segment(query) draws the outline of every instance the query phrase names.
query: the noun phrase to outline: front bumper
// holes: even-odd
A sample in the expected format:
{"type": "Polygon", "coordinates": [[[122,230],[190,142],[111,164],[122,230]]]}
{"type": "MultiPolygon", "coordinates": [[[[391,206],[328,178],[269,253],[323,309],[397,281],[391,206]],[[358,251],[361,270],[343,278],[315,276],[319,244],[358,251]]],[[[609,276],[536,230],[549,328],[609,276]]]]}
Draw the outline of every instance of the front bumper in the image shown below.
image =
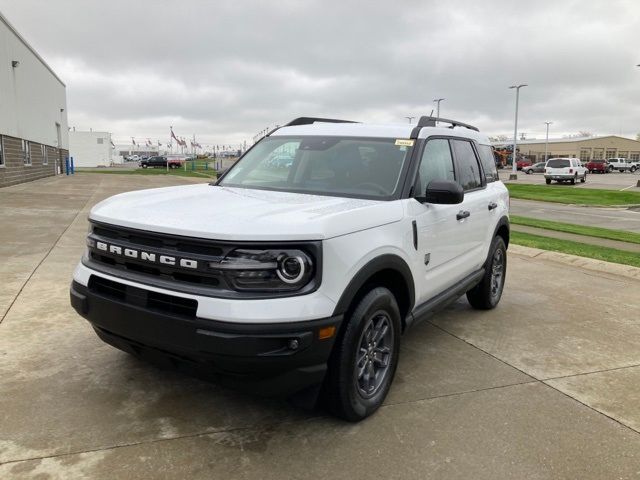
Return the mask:
{"type": "Polygon", "coordinates": [[[143,358],[201,372],[205,371],[218,382],[238,389],[252,391],[269,396],[293,394],[323,381],[335,337],[319,340],[319,330],[326,327],[335,327],[338,332],[342,316],[302,322],[260,324],[223,322],[191,316],[181,306],[149,300],[151,292],[145,289],[123,284],[117,298],[92,287],[91,283],[86,286],[74,281],[70,290],[71,304],[78,313],[89,321],[100,338],[115,347],[143,358]]]}

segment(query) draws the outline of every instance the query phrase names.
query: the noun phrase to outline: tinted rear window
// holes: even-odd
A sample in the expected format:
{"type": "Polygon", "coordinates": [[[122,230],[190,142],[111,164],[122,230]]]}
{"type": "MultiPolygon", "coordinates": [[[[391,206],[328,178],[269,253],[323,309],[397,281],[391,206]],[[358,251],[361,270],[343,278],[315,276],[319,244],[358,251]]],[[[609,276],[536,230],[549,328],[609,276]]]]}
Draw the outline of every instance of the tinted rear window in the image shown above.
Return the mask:
{"type": "Polygon", "coordinates": [[[566,159],[552,159],[547,162],[547,167],[556,168],[561,168],[570,167],[570,160],[566,159]]]}

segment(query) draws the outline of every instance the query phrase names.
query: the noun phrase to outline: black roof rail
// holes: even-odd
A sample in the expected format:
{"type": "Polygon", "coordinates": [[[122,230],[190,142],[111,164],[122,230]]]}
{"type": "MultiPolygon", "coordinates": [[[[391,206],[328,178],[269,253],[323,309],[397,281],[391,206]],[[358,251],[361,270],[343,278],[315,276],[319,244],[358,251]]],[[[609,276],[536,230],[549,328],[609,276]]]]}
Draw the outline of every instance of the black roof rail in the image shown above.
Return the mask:
{"type": "Polygon", "coordinates": [[[284,126],[290,126],[307,125],[312,124],[317,122],[330,123],[360,123],[358,122],[349,120],[333,119],[324,118],[306,117],[300,117],[293,120],[284,126]]]}
{"type": "Polygon", "coordinates": [[[462,127],[476,131],[480,132],[477,127],[455,120],[448,119],[435,117],[431,116],[421,116],[416,126],[413,130],[411,134],[411,138],[417,138],[419,132],[422,127],[435,127],[438,122],[447,123],[451,125],[449,128],[462,127]]]}

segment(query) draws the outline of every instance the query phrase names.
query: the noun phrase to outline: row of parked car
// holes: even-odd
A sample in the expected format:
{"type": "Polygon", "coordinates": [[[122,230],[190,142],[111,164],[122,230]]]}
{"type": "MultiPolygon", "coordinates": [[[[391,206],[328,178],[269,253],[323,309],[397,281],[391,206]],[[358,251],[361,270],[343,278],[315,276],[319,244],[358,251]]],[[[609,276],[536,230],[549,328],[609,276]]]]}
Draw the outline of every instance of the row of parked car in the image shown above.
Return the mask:
{"type": "MultiPolygon", "coordinates": [[[[583,167],[590,173],[610,173],[616,171],[633,173],[640,169],[640,162],[628,160],[624,158],[612,158],[607,160],[591,160],[588,162],[584,163],[578,160],[579,165],[583,167]]],[[[525,174],[540,173],[544,173],[546,164],[548,162],[539,162],[532,165],[530,161],[522,160],[517,162],[518,170],[522,170],[525,174]]]]}

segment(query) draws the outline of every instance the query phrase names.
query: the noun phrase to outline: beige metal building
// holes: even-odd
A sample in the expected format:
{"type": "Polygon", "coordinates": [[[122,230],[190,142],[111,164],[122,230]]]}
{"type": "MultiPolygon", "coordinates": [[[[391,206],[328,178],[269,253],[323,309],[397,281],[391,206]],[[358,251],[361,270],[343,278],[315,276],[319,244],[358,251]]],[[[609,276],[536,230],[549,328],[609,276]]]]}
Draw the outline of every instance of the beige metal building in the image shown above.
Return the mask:
{"type": "MultiPolygon", "coordinates": [[[[583,161],[594,159],[625,158],[632,160],[640,161],[640,141],[613,135],[608,136],[548,139],[548,158],[559,157],[565,157],[578,158],[583,161]]],[[[544,161],[545,140],[519,140],[517,146],[519,153],[533,162],[544,161]]],[[[494,147],[509,146],[513,142],[495,142],[494,147]]]]}

